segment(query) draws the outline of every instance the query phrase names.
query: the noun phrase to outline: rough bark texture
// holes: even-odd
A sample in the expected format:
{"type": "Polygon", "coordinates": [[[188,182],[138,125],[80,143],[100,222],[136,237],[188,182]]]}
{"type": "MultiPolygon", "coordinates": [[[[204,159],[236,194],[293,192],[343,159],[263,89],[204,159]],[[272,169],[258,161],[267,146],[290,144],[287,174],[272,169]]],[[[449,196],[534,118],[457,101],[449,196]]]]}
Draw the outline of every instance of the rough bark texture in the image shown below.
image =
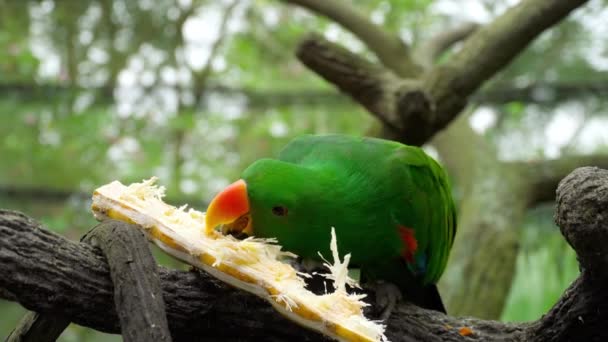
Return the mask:
{"type": "Polygon", "coordinates": [[[396,109],[401,95],[405,98],[410,97],[412,93],[424,96],[419,90],[421,86],[416,82],[410,82],[400,79],[388,70],[378,65],[374,64],[338,45],[328,41],[319,35],[311,34],[301,42],[296,53],[299,59],[310,68],[314,70],[323,70],[320,76],[337,86],[340,90],[350,95],[368,110],[379,118],[385,125],[397,130],[402,122],[396,109]]]}
{"type": "MultiPolygon", "coordinates": [[[[596,168],[580,168],[564,179],[558,188],[556,221],[567,240],[577,253],[582,271],[580,276],[551,310],[536,322],[517,324],[511,324],[468,318],[455,318],[404,303],[399,305],[388,323],[387,336],[393,341],[603,341],[608,338],[608,330],[603,328],[608,318],[608,296],[605,291],[608,281],[608,171],[596,168]],[[473,334],[462,336],[461,327],[468,327],[473,334]]],[[[44,313],[61,315],[79,324],[108,332],[119,332],[119,322],[112,299],[113,295],[108,265],[98,250],[86,244],[71,242],[40,227],[38,223],[22,214],[10,211],[0,211],[0,272],[5,276],[0,279],[0,297],[17,301],[29,309],[44,313]]],[[[261,340],[274,341],[285,340],[304,341],[323,340],[318,334],[305,330],[281,317],[263,300],[225,285],[203,274],[160,268],[159,272],[172,336],[176,340],[261,340]]],[[[470,300],[475,302],[476,298],[472,293],[470,300]]]]}
{"type": "Polygon", "coordinates": [[[114,300],[120,322],[121,332],[124,341],[171,341],[156,262],[151,254],[146,237],[134,226],[117,221],[108,220],[100,224],[87,234],[83,241],[100,248],[107,260],[113,285],[114,300]]]}
{"type": "MultiPolygon", "coordinates": [[[[0,210],[0,275],[0,297],[18,302],[26,308],[40,313],[65,316],[72,322],[106,332],[120,333],[119,319],[115,309],[113,287],[109,267],[100,250],[87,244],[70,241],[43,228],[34,220],[20,213],[0,210]]],[[[296,329],[294,324],[280,316],[265,301],[241,291],[236,290],[205,274],[172,270],[159,267],[159,275],[170,329],[174,340],[199,340],[235,341],[247,336],[254,340],[281,341],[293,336],[294,329],[298,330],[299,340],[318,340],[319,335],[302,329],[296,329]]]]}

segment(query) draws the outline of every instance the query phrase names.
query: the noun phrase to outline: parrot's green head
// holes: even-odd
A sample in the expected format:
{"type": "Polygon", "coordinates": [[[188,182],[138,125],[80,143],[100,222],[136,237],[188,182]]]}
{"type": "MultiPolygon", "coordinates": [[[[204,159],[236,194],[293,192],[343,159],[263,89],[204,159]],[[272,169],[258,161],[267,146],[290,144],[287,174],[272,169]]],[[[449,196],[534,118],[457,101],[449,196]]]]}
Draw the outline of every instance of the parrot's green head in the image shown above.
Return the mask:
{"type": "MultiPolygon", "coordinates": [[[[293,164],[271,159],[262,159],[249,166],[243,173],[241,179],[231,184],[214,198],[207,209],[206,218],[207,227],[216,228],[220,226],[224,234],[229,233],[238,236],[245,234],[268,238],[273,237],[278,239],[283,246],[295,245],[302,246],[302,240],[315,239],[314,232],[320,230],[318,217],[325,217],[330,216],[332,200],[328,197],[327,187],[331,184],[324,175],[306,168],[293,164]]],[[[330,227],[326,227],[325,231],[329,231],[330,227]]]]}

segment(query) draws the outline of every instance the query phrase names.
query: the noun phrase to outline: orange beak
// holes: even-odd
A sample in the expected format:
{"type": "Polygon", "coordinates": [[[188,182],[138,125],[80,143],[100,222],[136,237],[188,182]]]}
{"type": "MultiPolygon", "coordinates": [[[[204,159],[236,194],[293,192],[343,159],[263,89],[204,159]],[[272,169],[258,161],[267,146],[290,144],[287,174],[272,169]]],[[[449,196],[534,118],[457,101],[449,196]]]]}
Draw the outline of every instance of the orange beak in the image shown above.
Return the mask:
{"type": "Polygon", "coordinates": [[[206,230],[208,233],[222,225],[222,233],[227,234],[237,234],[244,233],[248,235],[252,235],[251,221],[249,213],[249,205],[246,182],[241,179],[230,185],[218,194],[213,199],[207,209],[205,220],[206,230]]]}

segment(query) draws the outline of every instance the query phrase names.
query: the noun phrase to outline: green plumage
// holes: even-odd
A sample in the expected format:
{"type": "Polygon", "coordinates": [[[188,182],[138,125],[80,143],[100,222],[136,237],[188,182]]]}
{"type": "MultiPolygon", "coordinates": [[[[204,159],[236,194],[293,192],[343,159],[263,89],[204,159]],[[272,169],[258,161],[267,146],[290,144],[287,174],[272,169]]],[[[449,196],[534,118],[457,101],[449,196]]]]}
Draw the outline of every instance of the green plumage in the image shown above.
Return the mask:
{"type": "Polygon", "coordinates": [[[340,254],[352,253],[352,265],[361,267],[362,276],[369,280],[385,280],[396,284],[410,300],[425,306],[424,288],[437,282],[445,268],[456,230],[455,209],[446,175],[441,166],[419,148],[379,139],[339,135],[302,136],[289,143],[280,154],[278,160],[262,159],[249,166],[242,175],[247,184],[254,235],[261,237],[276,237],[285,248],[305,258],[318,258],[318,252],[329,258],[330,229],[335,227],[340,254]]]}

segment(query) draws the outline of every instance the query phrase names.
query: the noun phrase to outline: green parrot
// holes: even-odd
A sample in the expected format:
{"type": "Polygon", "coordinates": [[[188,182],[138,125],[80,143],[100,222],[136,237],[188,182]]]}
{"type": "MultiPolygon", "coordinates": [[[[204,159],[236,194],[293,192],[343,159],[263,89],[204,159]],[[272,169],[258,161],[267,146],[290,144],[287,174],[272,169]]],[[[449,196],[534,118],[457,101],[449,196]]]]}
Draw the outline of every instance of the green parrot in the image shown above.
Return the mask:
{"type": "Polygon", "coordinates": [[[360,269],[361,279],[368,283],[391,284],[399,290],[399,294],[387,296],[394,303],[401,295],[414,304],[446,313],[435,285],[444,271],[456,231],[456,219],[455,208],[446,174],[440,165],[419,148],[381,139],[338,135],[305,135],[292,140],[280,153],[278,159],[260,159],[245,169],[240,179],[218,194],[209,205],[206,216],[206,226],[216,228],[221,225],[223,233],[253,235],[257,237],[274,238],[286,249],[305,259],[319,260],[319,254],[330,256],[330,228],[335,228],[340,255],[351,253],[351,265],[360,269]]]}

